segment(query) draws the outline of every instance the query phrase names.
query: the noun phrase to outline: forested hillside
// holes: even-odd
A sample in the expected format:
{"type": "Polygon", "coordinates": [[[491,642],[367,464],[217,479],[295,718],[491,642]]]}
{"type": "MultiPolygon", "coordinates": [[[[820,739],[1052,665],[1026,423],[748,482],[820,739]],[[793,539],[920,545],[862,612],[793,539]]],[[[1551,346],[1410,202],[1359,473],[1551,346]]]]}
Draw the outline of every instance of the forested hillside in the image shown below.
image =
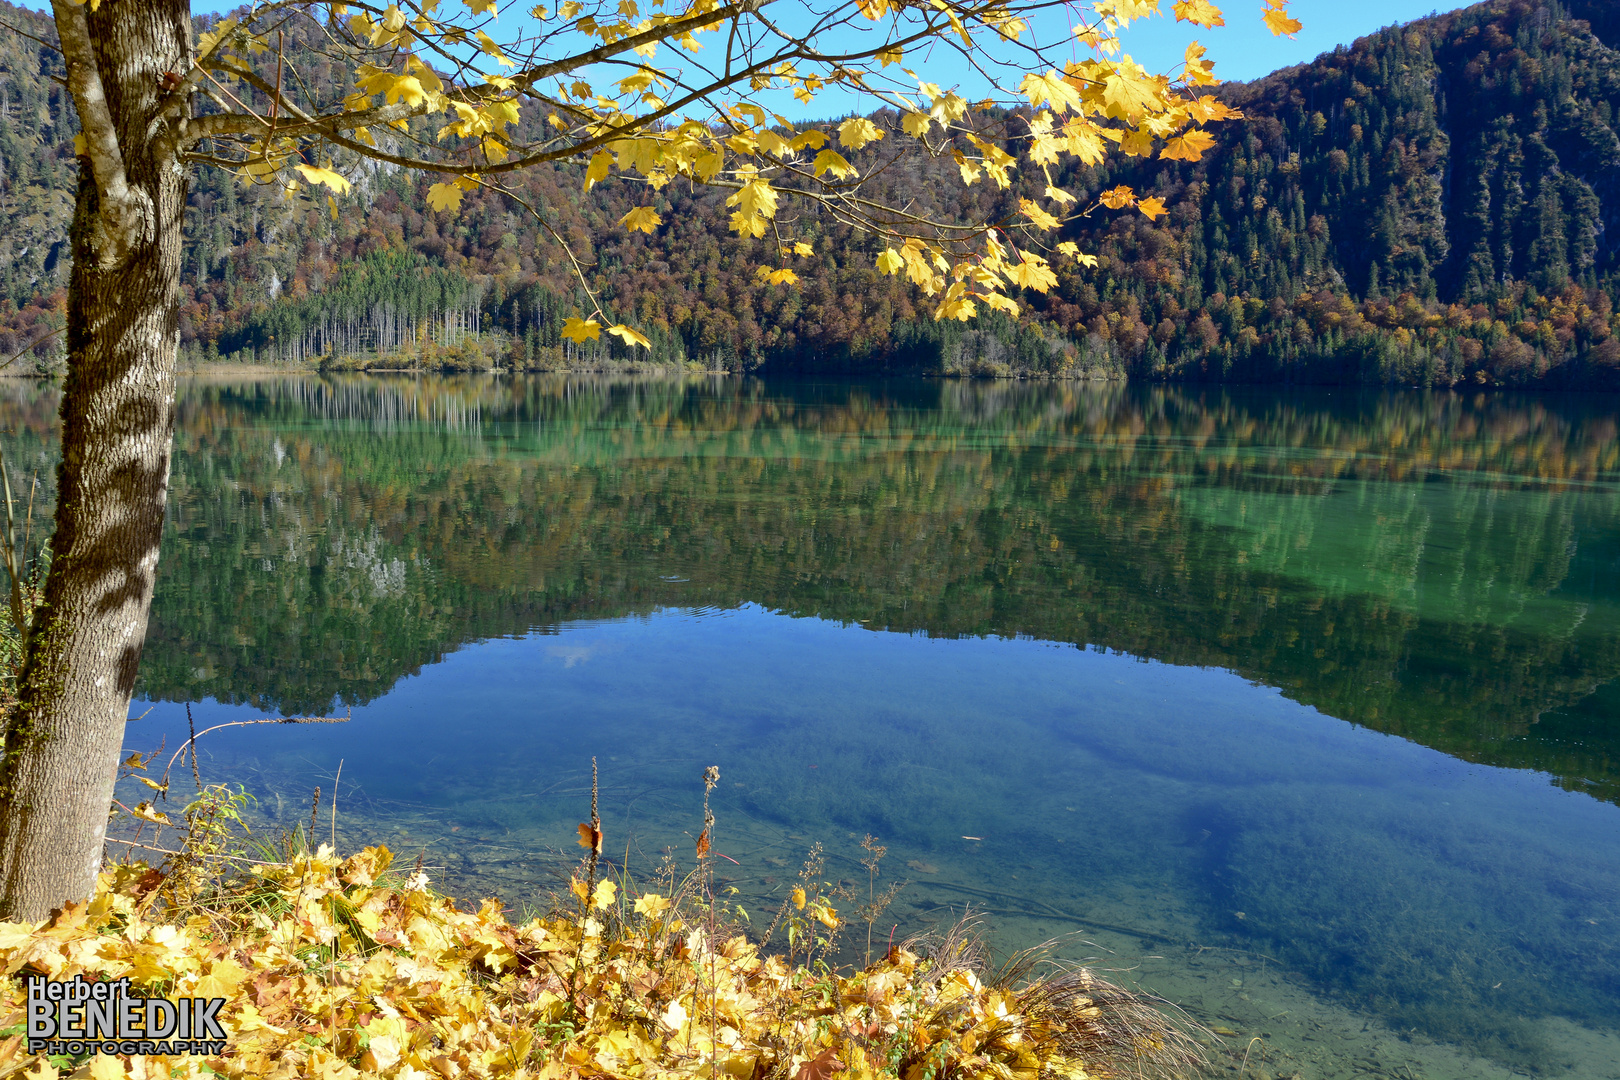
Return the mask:
{"type": "MultiPolygon", "coordinates": [[[[775,246],[729,234],[720,192],[613,182],[582,193],[582,169],[563,165],[522,175],[515,187],[574,248],[613,313],[653,337],[652,360],[733,369],[1079,375],[1273,382],[1378,382],[1620,389],[1620,117],[1620,18],[1604,0],[1500,0],[1383,31],[1296,68],[1221,91],[1246,118],[1214,127],[1220,141],[1198,164],[1113,156],[1102,169],[1070,169],[1054,178],[1083,200],[1119,183],[1161,196],[1172,212],[1158,221],[1106,210],[1071,228],[1071,237],[1101,258],[1097,268],[1063,268],[1058,287],[1016,324],[1000,316],[965,325],[935,323],[926,297],[874,268],[878,246],[809,211],[801,229],[815,246],[796,286],[766,286],[755,275],[775,246]],[[654,234],[628,233],[615,222],[637,204],[654,206],[665,222],[654,234]]],[[[616,343],[581,353],[560,338],[561,321],[580,306],[563,250],[515,200],[474,191],[454,216],[426,209],[425,179],[387,170],[365,173],[336,208],[200,170],[192,184],[182,329],[185,359],[559,368],[629,358],[616,343]]],[[[0,349],[8,357],[60,323],[63,247],[74,181],[73,126],[50,50],[8,31],[0,37],[0,349]]],[[[876,190],[905,193],[939,214],[992,214],[1039,192],[1029,177],[1005,191],[962,183],[954,163],[919,154],[891,115],[878,118],[893,135],[849,156],[876,190]]],[[[0,19],[45,39],[53,33],[45,16],[0,4],[0,19]]],[[[51,339],[33,351],[45,367],[61,347],[51,339]]],[[[329,70],[335,95],[347,79],[329,70]]]]}

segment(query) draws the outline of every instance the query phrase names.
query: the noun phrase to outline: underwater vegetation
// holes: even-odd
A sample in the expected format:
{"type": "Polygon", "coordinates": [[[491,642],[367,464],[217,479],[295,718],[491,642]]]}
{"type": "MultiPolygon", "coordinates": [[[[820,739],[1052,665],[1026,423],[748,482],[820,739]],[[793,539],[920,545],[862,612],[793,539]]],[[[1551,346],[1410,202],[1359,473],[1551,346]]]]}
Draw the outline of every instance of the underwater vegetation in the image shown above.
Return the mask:
{"type": "MultiPolygon", "coordinates": [[[[941,934],[873,947],[871,925],[888,899],[869,895],[864,961],[836,965],[839,932],[850,925],[818,881],[821,867],[814,848],[797,884],[762,934],[714,886],[707,797],[720,775],[713,766],[705,772],[704,828],[695,844],[696,869],[680,870],[670,858],[643,884],[600,859],[604,839],[593,786],[591,821],[577,827],[587,855],[546,911],[514,921],[495,899],[472,908],[434,891],[421,864],[402,874],[386,847],[370,847],[341,860],[328,843],[309,850],[320,820],[284,836],[278,857],[253,859],[235,827],[246,796],[222,786],[206,787],[166,838],[175,845],[159,867],[131,860],[108,866],[89,901],[71,904],[39,924],[0,923],[0,969],[4,976],[0,1061],[39,1080],[225,1076],[239,1078],[550,1080],[729,1077],[741,1080],[929,1080],[1071,1080],[1192,1076],[1208,1060],[1199,1029],[1166,1005],[1114,985],[1088,968],[1058,964],[1039,948],[992,966],[969,921],[941,934]],[[167,1042],[114,1044],[137,1053],[85,1053],[83,1042],[67,1042],[60,1052],[25,1045],[26,981],[43,978],[128,983],[133,997],[224,999],[216,1015],[226,1038],[202,1054],[169,1054],[167,1042]]],[[[884,852],[868,840],[872,880],[884,852]]]]}

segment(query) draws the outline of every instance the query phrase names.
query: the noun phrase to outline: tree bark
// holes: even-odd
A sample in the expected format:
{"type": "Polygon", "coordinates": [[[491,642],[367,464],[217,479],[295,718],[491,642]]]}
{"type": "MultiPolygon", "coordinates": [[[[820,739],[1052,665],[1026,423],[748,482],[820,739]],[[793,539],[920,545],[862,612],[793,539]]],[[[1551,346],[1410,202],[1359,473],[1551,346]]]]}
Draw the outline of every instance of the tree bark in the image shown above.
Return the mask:
{"type": "Polygon", "coordinates": [[[19,680],[17,707],[7,720],[0,749],[0,918],[35,920],[92,892],[101,862],[113,786],[148,617],[166,503],[172,435],[179,278],[185,182],[177,138],[163,112],[163,74],[188,71],[192,47],[188,6],[175,0],[102,0],[95,11],[56,0],[57,25],[85,140],[72,236],[73,263],[68,296],[68,373],[62,407],[62,453],[51,566],[19,680]]]}

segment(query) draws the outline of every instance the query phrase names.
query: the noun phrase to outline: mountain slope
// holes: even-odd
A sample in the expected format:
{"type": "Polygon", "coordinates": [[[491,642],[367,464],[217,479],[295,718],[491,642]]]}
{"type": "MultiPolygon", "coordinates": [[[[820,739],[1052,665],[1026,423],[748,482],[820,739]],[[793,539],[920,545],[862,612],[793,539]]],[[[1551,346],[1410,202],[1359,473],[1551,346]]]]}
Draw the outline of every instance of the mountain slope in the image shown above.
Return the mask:
{"type": "MultiPolygon", "coordinates": [[[[581,170],[569,164],[524,175],[516,188],[577,251],[616,317],[638,322],[654,339],[653,359],[735,369],[1093,375],[1270,382],[1395,383],[1620,389],[1620,116],[1620,14],[1602,0],[1571,5],[1497,0],[1380,32],[1304,64],[1222,92],[1247,118],[1216,127],[1219,143],[1197,164],[1117,157],[1100,169],[1068,169],[1058,182],[1085,196],[1121,183],[1162,196],[1173,212],[1156,225],[1129,211],[1079,223],[1072,236],[1103,259],[1096,270],[1064,269],[1053,295],[1029,298],[1030,318],[1017,325],[999,317],[966,327],[933,322],[926,297],[873,269],[874,243],[806,210],[795,227],[816,249],[797,287],[763,287],[754,277],[770,246],[726,233],[723,192],[609,183],[582,195],[581,170]],[[637,204],[654,205],[667,222],[655,235],[627,234],[614,223],[637,204]]],[[[580,352],[559,337],[562,320],[580,305],[562,248],[515,201],[475,192],[454,218],[424,209],[423,178],[378,171],[365,175],[335,221],[321,205],[235,184],[205,170],[193,182],[181,333],[186,357],[399,363],[400,353],[429,364],[561,367],[630,358],[615,344],[580,352]]],[[[0,47],[0,104],[0,173],[0,244],[10,256],[0,273],[0,348],[20,348],[59,311],[73,122],[49,76],[50,54],[18,37],[0,47]]],[[[945,216],[994,215],[1039,192],[1028,177],[1008,191],[963,185],[953,165],[912,151],[898,134],[853,156],[877,196],[904,197],[945,216]]],[[[0,16],[48,38],[48,19],[7,7],[0,16]]]]}

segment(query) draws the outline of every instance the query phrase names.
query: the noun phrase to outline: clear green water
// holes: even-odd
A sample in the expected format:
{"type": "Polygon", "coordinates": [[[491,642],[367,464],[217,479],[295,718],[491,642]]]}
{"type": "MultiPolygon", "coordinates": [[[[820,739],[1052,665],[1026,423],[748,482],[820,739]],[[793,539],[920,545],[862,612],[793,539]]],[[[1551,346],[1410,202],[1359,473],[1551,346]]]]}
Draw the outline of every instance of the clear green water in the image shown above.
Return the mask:
{"type": "MultiPolygon", "coordinates": [[[[431,863],[445,888],[521,901],[554,887],[588,800],[589,757],[601,759],[608,846],[646,870],[667,844],[690,856],[704,765],[721,767],[716,846],[750,910],[775,906],[810,842],[826,845],[831,873],[856,878],[865,833],[888,843],[887,875],[910,881],[879,932],[904,934],[972,903],[1007,948],[1074,931],[1068,955],[1093,955],[1226,1029],[1234,1068],[1253,1037],[1250,1076],[1620,1076],[1620,404],[1617,400],[906,382],[839,387],[742,381],[302,380],[188,383],[182,394],[170,518],[132,748],[185,739],[185,701],[199,723],[354,706],[347,725],[232,729],[204,740],[204,778],[246,782],[272,831],[307,819],[310,789],[338,772],[341,845],[381,840],[431,863]]],[[[19,385],[5,398],[8,461],[43,464],[52,457],[52,396],[19,385]]]]}

